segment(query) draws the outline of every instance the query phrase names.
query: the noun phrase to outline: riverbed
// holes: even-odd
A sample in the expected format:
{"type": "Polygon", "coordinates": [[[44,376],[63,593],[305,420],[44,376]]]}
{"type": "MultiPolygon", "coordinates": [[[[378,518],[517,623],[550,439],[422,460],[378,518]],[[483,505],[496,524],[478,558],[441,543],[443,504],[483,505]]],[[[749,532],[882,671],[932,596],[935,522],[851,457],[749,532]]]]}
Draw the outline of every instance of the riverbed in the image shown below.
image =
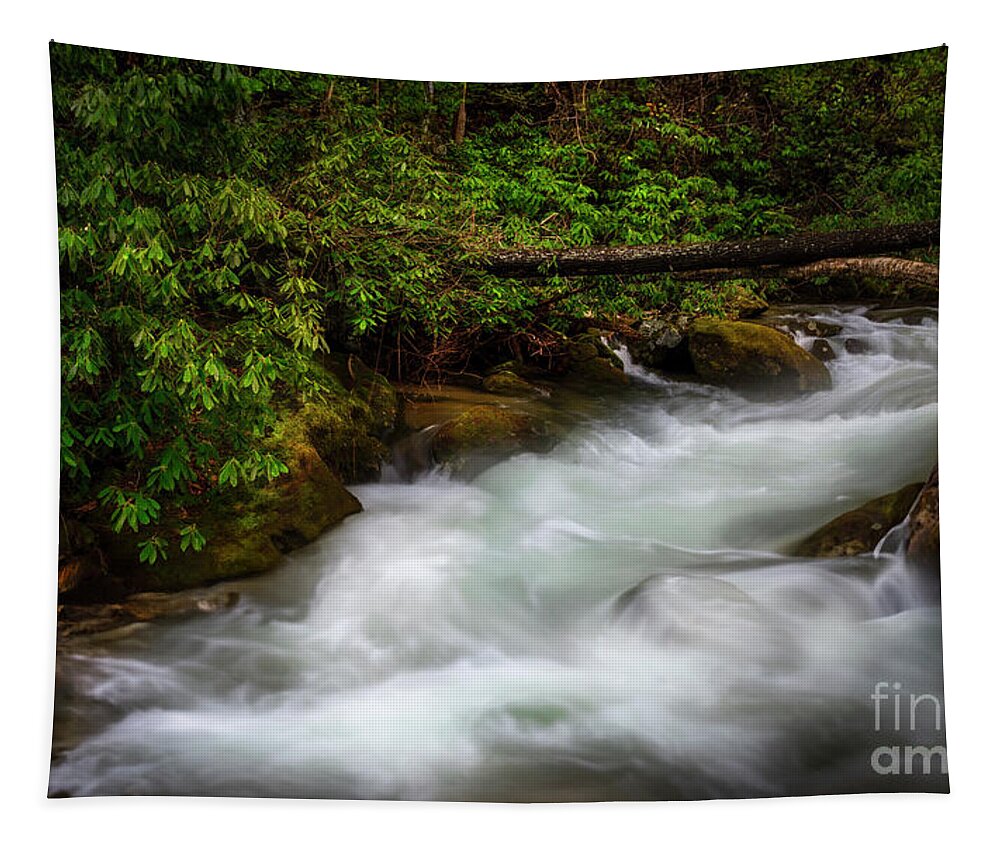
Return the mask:
{"type": "Polygon", "coordinates": [[[941,771],[882,771],[876,749],[944,745],[943,722],[930,697],[943,705],[939,604],[892,546],[852,559],[802,559],[788,554],[816,528],[848,509],[927,477],[937,458],[937,329],[935,317],[872,318],[860,308],[825,308],[814,317],[843,327],[831,343],[833,389],[786,401],[751,401],[728,389],[666,379],[629,364],[631,388],[599,400],[550,453],[517,455],[466,481],[432,470],[405,483],[388,471],[381,482],[353,488],[365,508],[265,577],[241,583],[239,603],[223,612],[149,624],[82,647],[61,661],[86,733],[53,760],[51,793],[74,795],[206,795],[518,801],[708,798],[947,788],[941,771]],[[902,715],[894,717],[892,695],[902,695],[902,715]],[[910,696],[925,696],[911,719],[910,696]]]}

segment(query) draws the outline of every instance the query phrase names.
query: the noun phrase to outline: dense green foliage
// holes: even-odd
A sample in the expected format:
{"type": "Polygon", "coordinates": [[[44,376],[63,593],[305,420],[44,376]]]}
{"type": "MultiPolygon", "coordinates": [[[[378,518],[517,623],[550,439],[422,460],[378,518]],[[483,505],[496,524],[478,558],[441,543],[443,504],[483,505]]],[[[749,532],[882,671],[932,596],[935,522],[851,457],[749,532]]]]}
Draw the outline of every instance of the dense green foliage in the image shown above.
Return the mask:
{"type": "MultiPolygon", "coordinates": [[[[545,346],[545,337],[580,316],[634,312],[665,302],[711,311],[726,288],[678,288],[667,278],[645,279],[624,288],[618,280],[520,282],[492,278],[475,269],[474,257],[496,246],[556,246],[720,239],[932,218],[939,203],[945,53],[943,49],[821,65],[671,78],[532,85],[436,84],[339,78],[52,45],[62,301],[64,501],[77,506],[98,499],[116,529],[138,530],[159,517],[163,500],[197,500],[218,489],[281,476],[287,464],[261,448],[279,407],[323,391],[312,359],[329,348],[360,351],[379,368],[401,375],[463,367],[478,346],[545,346]]],[[[140,557],[151,562],[166,554],[169,542],[154,536],[143,543],[140,557]]],[[[200,548],[205,540],[194,524],[177,529],[178,546],[200,548]]]]}

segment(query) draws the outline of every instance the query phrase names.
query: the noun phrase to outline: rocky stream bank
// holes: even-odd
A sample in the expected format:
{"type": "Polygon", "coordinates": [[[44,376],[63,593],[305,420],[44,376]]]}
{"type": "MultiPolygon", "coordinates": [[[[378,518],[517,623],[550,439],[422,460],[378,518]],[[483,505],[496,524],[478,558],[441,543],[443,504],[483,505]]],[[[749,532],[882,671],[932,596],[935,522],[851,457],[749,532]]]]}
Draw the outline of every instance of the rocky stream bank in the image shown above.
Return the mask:
{"type": "MultiPolygon", "coordinates": [[[[187,551],[155,565],[137,564],[135,535],[114,535],[98,513],[61,518],[59,636],[68,638],[159,618],[224,609],[238,599],[240,578],[274,569],[285,556],[363,508],[350,486],[376,479],[384,468],[405,481],[437,466],[460,478],[471,478],[497,462],[520,452],[546,453],[570,432],[578,418],[598,411],[633,381],[615,350],[625,346],[634,362],[670,379],[724,386],[755,400],[781,399],[828,389],[832,383],[827,363],[837,357],[863,353],[867,344],[832,322],[815,319],[816,306],[750,310],[751,316],[733,320],[666,314],[610,329],[591,328],[568,340],[557,371],[511,360],[458,386],[394,386],[355,357],[331,357],[321,368],[332,391],[322,399],[284,411],[271,443],[288,464],[290,472],[264,487],[240,488],[198,512],[196,520],[211,542],[202,552],[187,551]]],[[[871,553],[891,528],[906,522],[908,552],[926,571],[938,571],[937,469],[930,478],[849,509],[802,541],[790,554],[814,559],[871,553]]],[[[858,305],[873,320],[917,324],[933,313],[925,308],[889,309],[858,305]]]]}

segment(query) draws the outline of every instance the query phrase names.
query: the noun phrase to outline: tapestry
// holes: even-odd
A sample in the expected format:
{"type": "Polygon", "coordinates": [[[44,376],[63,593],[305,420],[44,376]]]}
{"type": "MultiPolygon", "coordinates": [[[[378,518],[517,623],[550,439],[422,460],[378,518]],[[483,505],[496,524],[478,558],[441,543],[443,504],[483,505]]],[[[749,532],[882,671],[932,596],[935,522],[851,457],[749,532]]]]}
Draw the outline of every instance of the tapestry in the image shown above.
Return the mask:
{"type": "Polygon", "coordinates": [[[937,446],[938,259],[946,48],[823,63],[654,78],[517,83],[354,78],[51,44],[61,320],[61,456],[56,683],[49,796],[220,796],[497,802],[656,801],[881,792],[948,792],[942,659],[937,446]]]}

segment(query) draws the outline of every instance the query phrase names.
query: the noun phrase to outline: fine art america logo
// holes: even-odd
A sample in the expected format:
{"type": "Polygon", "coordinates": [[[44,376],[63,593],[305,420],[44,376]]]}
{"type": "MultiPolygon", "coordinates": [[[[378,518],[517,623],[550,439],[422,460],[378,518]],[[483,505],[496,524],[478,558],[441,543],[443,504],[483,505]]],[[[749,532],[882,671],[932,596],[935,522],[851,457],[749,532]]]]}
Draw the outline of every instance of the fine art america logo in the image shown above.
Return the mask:
{"type": "MultiPolygon", "coordinates": [[[[902,683],[881,681],[875,684],[871,698],[874,703],[874,728],[876,732],[916,733],[919,729],[927,730],[929,723],[933,720],[933,731],[941,733],[943,725],[943,712],[941,700],[933,694],[902,693],[902,683]]],[[[943,774],[948,774],[946,746],[942,746],[908,745],[877,746],[871,754],[871,768],[881,775],[910,775],[918,773],[930,774],[934,771],[943,774]]]]}

